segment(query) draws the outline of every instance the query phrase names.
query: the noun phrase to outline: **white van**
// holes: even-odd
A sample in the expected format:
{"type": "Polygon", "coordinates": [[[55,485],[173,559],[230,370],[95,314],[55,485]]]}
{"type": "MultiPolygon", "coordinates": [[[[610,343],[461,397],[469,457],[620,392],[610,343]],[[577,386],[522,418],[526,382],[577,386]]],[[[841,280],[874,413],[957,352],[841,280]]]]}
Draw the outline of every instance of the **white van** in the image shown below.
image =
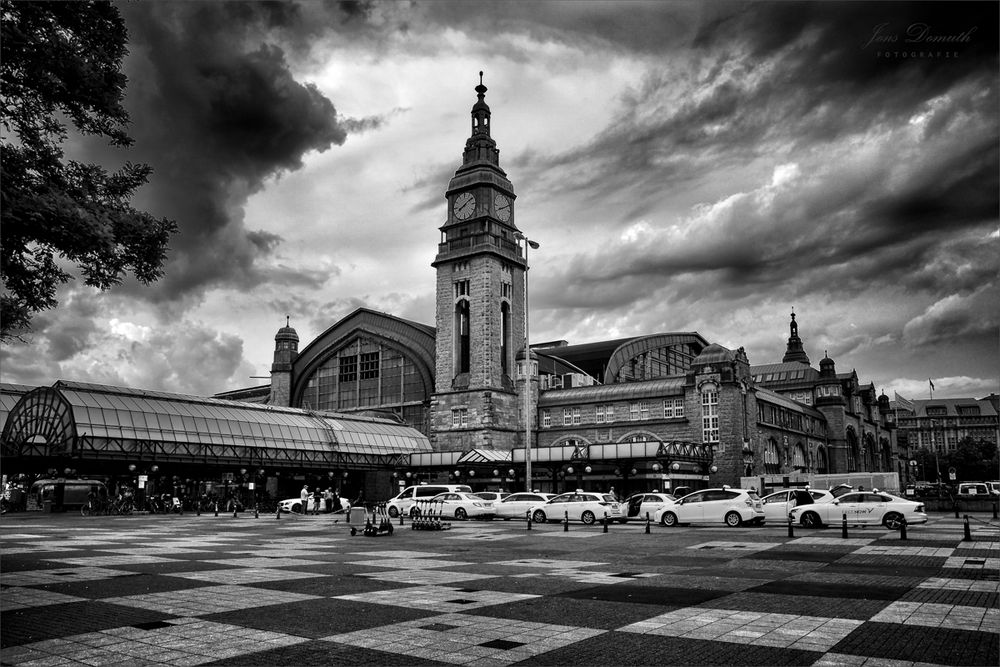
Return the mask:
{"type": "Polygon", "coordinates": [[[403,514],[412,514],[416,500],[429,500],[440,493],[455,492],[462,492],[471,493],[472,489],[467,485],[425,484],[407,487],[396,496],[389,500],[387,504],[387,511],[390,517],[396,518],[403,514]]]}

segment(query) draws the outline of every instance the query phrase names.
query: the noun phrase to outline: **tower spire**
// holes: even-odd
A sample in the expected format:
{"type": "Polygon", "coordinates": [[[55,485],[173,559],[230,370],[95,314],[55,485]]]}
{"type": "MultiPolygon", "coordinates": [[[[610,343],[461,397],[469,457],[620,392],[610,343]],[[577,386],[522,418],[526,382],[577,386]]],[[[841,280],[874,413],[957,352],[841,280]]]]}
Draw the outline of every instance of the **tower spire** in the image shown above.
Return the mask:
{"type": "Polygon", "coordinates": [[[798,334],[798,327],[795,317],[794,308],[793,306],[789,327],[790,333],[785,354],[782,360],[783,363],[792,362],[799,362],[809,364],[810,361],[805,351],[801,340],[798,334]]]}

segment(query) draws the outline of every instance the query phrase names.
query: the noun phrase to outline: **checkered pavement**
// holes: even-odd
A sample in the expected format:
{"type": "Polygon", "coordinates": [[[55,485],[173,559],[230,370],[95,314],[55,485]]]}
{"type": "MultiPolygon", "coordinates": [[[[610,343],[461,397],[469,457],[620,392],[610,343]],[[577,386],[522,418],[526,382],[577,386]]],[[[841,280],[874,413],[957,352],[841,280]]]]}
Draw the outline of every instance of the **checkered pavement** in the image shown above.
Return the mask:
{"type": "Polygon", "coordinates": [[[910,529],[908,541],[885,529],[852,530],[847,540],[836,530],[798,530],[789,538],[785,528],[656,528],[646,535],[641,525],[615,526],[606,534],[599,526],[536,526],[529,531],[524,523],[455,522],[447,532],[412,531],[400,526],[393,535],[351,537],[346,526],[320,517],[290,517],[284,520],[223,517],[83,517],[23,515],[0,523],[0,662],[4,665],[138,664],[187,665],[298,665],[302,664],[471,665],[477,666],[614,664],[753,665],[1000,665],[1000,526],[977,522],[972,541],[964,541],[962,522],[942,518],[910,529]]]}

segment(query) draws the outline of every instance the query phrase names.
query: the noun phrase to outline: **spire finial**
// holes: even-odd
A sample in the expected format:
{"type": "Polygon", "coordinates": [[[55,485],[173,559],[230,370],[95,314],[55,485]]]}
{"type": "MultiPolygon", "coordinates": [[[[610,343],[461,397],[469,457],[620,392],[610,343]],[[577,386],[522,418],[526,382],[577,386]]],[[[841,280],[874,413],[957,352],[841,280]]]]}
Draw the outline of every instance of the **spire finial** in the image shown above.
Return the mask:
{"type": "Polygon", "coordinates": [[[480,85],[483,85],[483,78],[484,72],[482,71],[479,72],[480,80],[480,85]]]}
{"type": "Polygon", "coordinates": [[[286,314],[286,327],[290,326],[290,316],[286,314]]]}

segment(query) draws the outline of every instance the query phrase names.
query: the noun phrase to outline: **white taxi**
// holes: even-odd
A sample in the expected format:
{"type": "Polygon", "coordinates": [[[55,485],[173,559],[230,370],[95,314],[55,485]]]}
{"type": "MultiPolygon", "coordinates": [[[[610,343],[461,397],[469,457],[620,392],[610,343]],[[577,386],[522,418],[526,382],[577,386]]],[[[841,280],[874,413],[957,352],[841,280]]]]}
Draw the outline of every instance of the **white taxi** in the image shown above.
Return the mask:
{"type": "Polygon", "coordinates": [[[848,492],[853,491],[853,487],[843,484],[828,490],[814,489],[784,489],[770,494],[761,498],[765,513],[765,522],[770,523],[787,523],[789,519],[789,512],[794,506],[816,503],[823,503],[830,502],[841,495],[848,492]]]}
{"type": "Polygon", "coordinates": [[[840,524],[845,516],[849,525],[881,525],[894,530],[900,528],[904,519],[907,524],[926,523],[928,519],[923,503],[912,501],[873,489],[869,491],[858,491],[845,494],[828,503],[820,503],[795,507],[790,510],[791,521],[806,527],[818,527],[831,524],[840,524]]]}
{"type": "Polygon", "coordinates": [[[675,497],[669,493],[648,492],[632,495],[624,502],[626,518],[633,521],[644,521],[655,514],[657,510],[661,509],[666,505],[675,501],[675,497]]]}
{"type": "Polygon", "coordinates": [[[553,494],[528,492],[512,493],[494,504],[497,518],[501,518],[505,520],[516,519],[526,519],[531,508],[547,501],[556,496],[553,494]]]}
{"type": "Polygon", "coordinates": [[[557,495],[544,503],[533,506],[530,510],[532,520],[536,523],[544,523],[548,521],[560,521],[566,519],[573,521],[580,521],[585,524],[591,525],[605,518],[623,523],[627,520],[624,516],[620,504],[612,494],[578,491],[557,495]]]}
{"type": "Polygon", "coordinates": [[[430,499],[429,506],[431,512],[438,513],[442,516],[463,520],[470,518],[492,519],[495,514],[494,503],[468,492],[450,492],[437,495],[430,499]]]}
{"type": "Polygon", "coordinates": [[[765,513],[759,496],[754,490],[734,489],[726,485],[721,488],[700,490],[682,497],[658,510],[652,518],[656,522],[669,527],[685,523],[724,523],[731,527],[738,527],[744,523],[763,524],[765,520],[765,513]]]}

